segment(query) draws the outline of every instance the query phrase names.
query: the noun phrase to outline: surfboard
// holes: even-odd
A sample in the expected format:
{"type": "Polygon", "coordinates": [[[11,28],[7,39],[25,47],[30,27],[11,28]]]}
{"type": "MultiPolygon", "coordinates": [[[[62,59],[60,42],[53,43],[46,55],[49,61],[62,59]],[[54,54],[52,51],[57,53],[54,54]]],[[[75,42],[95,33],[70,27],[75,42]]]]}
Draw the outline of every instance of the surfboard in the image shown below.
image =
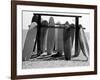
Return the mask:
{"type": "Polygon", "coordinates": [[[72,40],[71,38],[72,42],[72,46],[74,41],[75,35],[75,25],[74,24],[70,24],[70,29],[71,27],[70,32],[71,36],[72,40]]]}
{"type": "MultiPolygon", "coordinates": [[[[55,43],[56,43],[55,46],[56,44],[56,48],[57,54],[62,55],[63,51],[63,28],[56,28],[55,43]]],[[[57,27],[61,27],[63,26],[59,23],[61,22],[57,23],[58,24],[60,25],[57,27]]]]}
{"type": "Polygon", "coordinates": [[[41,30],[40,37],[41,41],[40,42],[41,52],[43,53],[45,51],[46,45],[46,38],[47,32],[47,28],[44,27],[48,27],[48,23],[45,19],[43,22],[42,20],[41,26],[41,30]]]}
{"type": "MultiPolygon", "coordinates": [[[[55,35],[55,29],[53,28],[48,28],[47,43],[47,55],[51,55],[53,51],[54,47],[55,35]]],[[[49,22],[49,26],[55,26],[54,19],[53,17],[50,17],[49,22]]]]}
{"type": "Polygon", "coordinates": [[[86,38],[85,33],[81,25],[79,25],[80,29],[79,30],[79,39],[80,47],[85,57],[88,59],[89,55],[89,48],[88,43],[86,38]]]}
{"type": "Polygon", "coordinates": [[[78,41],[78,53],[76,55],[75,50],[75,45],[73,45],[74,47],[73,46],[74,50],[74,55],[72,55],[72,59],[74,57],[78,57],[80,54],[81,49],[80,46],[79,39],[78,41]]]}
{"type": "MultiPolygon", "coordinates": [[[[75,30],[76,32],[75,28],[75,24],[71,23],[73,24],[70,24],[70,29],[71,27],[70,33],[71,35],[72,47],[75,45],[73,44],[75,39],[75,30]]],[[[72,57],[76,57],[79,56],[80,51],[80,47],[79,42],[78,40],[78,53],[73,55],[72,56],[72,57]]],[[[75,48],[75,47],[74,46],[74,48],[75,48]]]]}
{"type": "Polygon", "coordinates": [[[33,50],[35,50],[36,44],[36,39],[37,31],[37,27],[38,23],[37,25],[38,19],[38,15],[34,14],[33,15],[31,22],[31,26],[30,24],[29,29],[27,33],[25,41],[23,50],[22,51],[22,59],[23,61],[28,60],[29,60],[32,54],[33,54],[33,50]]]}
{"type": "Polygon", "coordinates": [[[23,62],[25,60],[29,60],[29,59],[32,54],[35,41],[36,37],[37,30],[36,26],[37,26],[35,22],[34,22],[29,26],[31,26],[28,31],[26,37],[23,50],[22,52],[22,56],[23,62]]]}
{"type": "Polygon", "coordinates": [[[70,31],[71,33],[70,28],[70,26],[68,22],[65,23],[65,28],[63,32],[63,36],[64,44],[64,55],[66,60],[70,60],[71,58],[71,53],[72,45],[71,36],[70,31]]]}

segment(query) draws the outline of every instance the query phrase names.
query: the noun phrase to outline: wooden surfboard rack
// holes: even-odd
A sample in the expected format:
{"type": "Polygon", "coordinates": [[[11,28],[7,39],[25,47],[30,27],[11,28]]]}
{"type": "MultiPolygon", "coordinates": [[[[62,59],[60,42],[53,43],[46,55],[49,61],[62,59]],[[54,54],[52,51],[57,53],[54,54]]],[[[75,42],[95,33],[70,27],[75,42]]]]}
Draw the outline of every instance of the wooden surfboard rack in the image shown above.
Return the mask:
{"type": "MultiPolygon", "coordinates": [[[[78,27],[79,23],[79,18],[83,17],[82,16],[70,15],[65,15],[51,14],[46,14],[34,13],[34,14],[38,15],[39,18],[38,19],[37,34],[36,39],[34,47],[34,49],[37,42],[37,53],[39,53],[41,49],[40,48],[40,32],[42,27],[41,26],[41,16],[54,16],[67,17],[74,17],[75,19],[75,27],[76,25],[75,30],[76,28],[75,35],[75,55],[79,54],[78,53],[78,46],[79,32],[79,25],[78,27]]],[[[65,29],[65,27],[58,27],[55,25],[57,27],[52,26],[44,27],[47,28],[60,28],[58,29],[62,28],[65,29]]],[[[71,57],[71,55],[69,59],[70,61],[71,57]]],[[[69,56],[69,55],[70,54],[66,55],[69,56]]],[[[85,29],[84,27],[83,29],[85,29]]]]}

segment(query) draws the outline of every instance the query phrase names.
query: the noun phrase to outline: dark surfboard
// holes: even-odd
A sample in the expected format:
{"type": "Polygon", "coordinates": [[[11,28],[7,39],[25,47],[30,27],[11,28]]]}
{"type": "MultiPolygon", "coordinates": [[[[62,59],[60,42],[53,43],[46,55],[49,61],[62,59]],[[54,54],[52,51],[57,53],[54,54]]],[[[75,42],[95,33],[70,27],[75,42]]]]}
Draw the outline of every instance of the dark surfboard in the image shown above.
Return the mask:
{"type": "Polygon", "coordinates": [[[70,60],[71,58],[71,51],[72,47],[71,34],[71,30],[70,26],[68,22],[65,23],[65,28],[63,32],[63,36],[64,44],[64,55],[66,60],[70,60]]]}

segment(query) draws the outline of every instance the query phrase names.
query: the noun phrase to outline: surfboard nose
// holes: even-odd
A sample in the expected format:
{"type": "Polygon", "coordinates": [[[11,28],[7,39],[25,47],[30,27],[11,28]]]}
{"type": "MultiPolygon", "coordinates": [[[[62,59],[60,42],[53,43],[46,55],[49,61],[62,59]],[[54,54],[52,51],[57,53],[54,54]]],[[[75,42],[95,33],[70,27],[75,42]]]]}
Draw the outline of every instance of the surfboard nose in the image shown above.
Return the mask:
{"type": "Polygon", "coordinates": [[[50,17],[49,22],[49,26],[54,26],[55,25],[54,18],[52,17],[50,17]]]}
{"type": "Polygon", "coordinates": [[[41,25],[45,27],[46,26],[48,26],[48,22],[45,20],[43,20],[41,24],[41,25]]]}
{"type": "Polygon", "coordinates": [[[67,20],[64,25],[66,30],[68,27],[69,29],[70,25],[68,21],[67,20]]]}

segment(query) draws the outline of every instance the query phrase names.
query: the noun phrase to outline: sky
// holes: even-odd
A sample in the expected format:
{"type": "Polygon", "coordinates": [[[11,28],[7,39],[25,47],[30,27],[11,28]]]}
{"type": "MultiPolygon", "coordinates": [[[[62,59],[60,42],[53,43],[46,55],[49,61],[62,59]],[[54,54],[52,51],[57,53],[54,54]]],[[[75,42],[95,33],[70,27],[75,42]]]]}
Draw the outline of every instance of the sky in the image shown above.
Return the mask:
{"type": "MultiPolygon", "coordinates": [[[[32,24],[31,23],[32,18],[34,11],[33,12],[31,11],[24,11],[22,12],[23,18],[22,19],[23,29],[28,29],[28,25],[32,24]]],[[[89,14],[79,14],[82,16],[79,20],[79,24],[83,24],[81,25],[86,28],[85,31],[88,32],[89,32],[90,28],[90,19],[89,14]]],[[[53,16],[54,20],[55,23],[60,22],[62,24],[64,24],[67,20],[70,24],[73,23],[75,24],[75,18],[69,17],[63,17],[53,16]]],[[[47,20],[49,23],[49,20],[50,16],[42,16],[42,20],[47,20]]]]}

